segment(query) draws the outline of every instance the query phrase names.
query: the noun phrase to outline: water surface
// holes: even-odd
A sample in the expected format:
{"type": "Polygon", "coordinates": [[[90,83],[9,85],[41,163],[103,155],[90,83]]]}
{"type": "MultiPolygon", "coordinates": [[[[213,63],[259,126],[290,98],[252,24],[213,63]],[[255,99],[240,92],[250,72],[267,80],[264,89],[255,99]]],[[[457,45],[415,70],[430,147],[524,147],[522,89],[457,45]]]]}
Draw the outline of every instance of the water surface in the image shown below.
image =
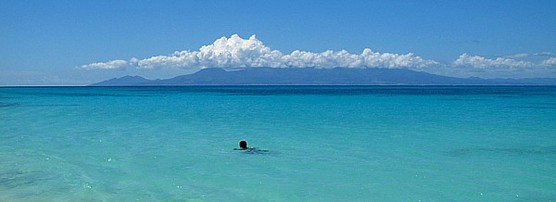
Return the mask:
{"type": "Polygon", "coordinates": [[[0,201],[98,201],[331,201],[520,201],[556,201],[556,87],[488,86],[209,86],[198,87],[0,87],[0,201]],[[249,153],[233,150],[243,138],[251,145],[269,152],[249,153]]]}

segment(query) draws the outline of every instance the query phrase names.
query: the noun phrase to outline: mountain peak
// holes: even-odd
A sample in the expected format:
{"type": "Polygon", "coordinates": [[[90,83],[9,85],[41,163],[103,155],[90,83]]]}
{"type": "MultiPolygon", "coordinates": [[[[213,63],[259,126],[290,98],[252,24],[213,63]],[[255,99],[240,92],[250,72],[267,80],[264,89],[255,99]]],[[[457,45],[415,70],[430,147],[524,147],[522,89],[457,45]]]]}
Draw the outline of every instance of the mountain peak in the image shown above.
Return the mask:
{"type": "Polygon", "coordinates": [[[131,76],[127,75],[119,78],[115,78],[93,84],[93,86],[127,86],[144,85],[151,82],[151,80],[146,79],[140,76],[131,76]]]}

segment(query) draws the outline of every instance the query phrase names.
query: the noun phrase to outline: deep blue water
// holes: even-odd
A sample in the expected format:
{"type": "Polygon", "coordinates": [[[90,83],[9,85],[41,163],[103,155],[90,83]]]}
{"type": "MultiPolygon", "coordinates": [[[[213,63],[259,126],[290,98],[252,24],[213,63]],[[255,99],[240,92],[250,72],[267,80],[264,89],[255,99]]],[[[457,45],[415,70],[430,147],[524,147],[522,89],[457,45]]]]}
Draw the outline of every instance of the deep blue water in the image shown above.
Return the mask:
{"type": "Polygon", "coordinates": [[[93,201],[97,200],[116,201],[342,201],[519,201],[556,201],[556,87],[544,86],[205,86],[198,87],[0,87],[0,201],[93,201]],[[247,152],[234,150],[239,140],[247,140],[249,145],[269,152],[247,152]]]}

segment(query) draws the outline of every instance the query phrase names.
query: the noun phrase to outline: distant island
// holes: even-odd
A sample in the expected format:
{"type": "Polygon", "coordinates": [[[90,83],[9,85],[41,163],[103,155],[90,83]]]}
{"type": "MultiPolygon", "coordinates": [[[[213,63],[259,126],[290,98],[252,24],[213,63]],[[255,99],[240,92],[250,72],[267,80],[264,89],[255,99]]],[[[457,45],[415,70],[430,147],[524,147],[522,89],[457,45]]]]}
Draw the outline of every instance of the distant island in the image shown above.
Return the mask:
{"type": "Polygon", "coordinates": [[[171,86],[194,85],[556,85],[556,78],[537,78],[515,79],[484,79],[475,77],[465,78],[460,78],[443,76],[422,72],[404,69],[370,68],[365,69],[349,68],[318,69],[314,68],[250,68],[239,70],[229,71],[219,68],[206,68],[192,74],[183,75],[168,79],[161,79],[151,80],[138,76],[126,76],[119,78],[115,78],[92,84],[92,86],[171,86]]]}

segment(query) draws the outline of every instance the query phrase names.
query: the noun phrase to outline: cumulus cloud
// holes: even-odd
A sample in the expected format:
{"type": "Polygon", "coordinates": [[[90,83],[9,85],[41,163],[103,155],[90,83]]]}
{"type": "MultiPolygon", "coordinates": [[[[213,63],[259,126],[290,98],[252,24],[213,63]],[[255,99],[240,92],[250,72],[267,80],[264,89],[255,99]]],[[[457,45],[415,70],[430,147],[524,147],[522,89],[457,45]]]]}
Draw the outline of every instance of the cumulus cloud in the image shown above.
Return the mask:
{"type": "Polygon", "coordinates": [[[301,50],[295,50],[289,53],[285,53],[268,47],[254,35],[245,39],[235,34],[229,37],[223,37],[216,39],[213,43],[202,46],[197,50],[187,50],[177,51],[168,55],[160,55],[144,58],[132,58],[128,60],[114,60],[83,65],[79,68],[88,70],[99,69],[123,69],[129,67],[140,69],[153,69],[164,68],[187,69],[193,70],[212,67],[229,68],[257,68],[261,67],[284,68],[332,68],[336,67],[357,68],[404,68],[451,76],[482,76],[493,77],[503,75],[509,77],[513,75],[542,76],[555,73],[552,67],[556,66],[556,56],[551,52],[521,53],[513,55],[490,58],[482,56],[463,53],[452,62],[440,63],[433,60],[423,58],[412,53],[403,54],[393,53],[383,53],[366,48],[359,53],[351,53],[345,50],[329,50],[322,52],[313,52],[301,50]]]}
{"type": "Polygon", "coordinates": [[[248,39],[242,39],[237,35],[233,35],[229,38],[223,37],[217,40],[212,44],[203,46],[197,51],[177,51],[172,54],[167,56],[163,55],[142,59],[137,62],[137,67],[142,68],[172,67],[187,68],[225,67],[280,67],[282,64],[280,60],[282,53],[276,50],[272,50],[264,45],[260,40],[256,39],[255,34],[248,39]]]}
{"type": "Polygon", "coordinates": [[[128,64],[128,62],[124,60],[111,60],[113,61],[101,62],[93,63],[85,65],[80,66],[80,68],[85,69],[120,69],[125,68],[128,64]]]}
{"type": "Polygon", "coordinates": [[[513,58],[498,57],[494,59],[487,58],[480,56],[475,56],[464,53],[457,58],[452,64],[456,66],[461,66],[478,68],[482,69],[487,68],[521,68],[532,67],[536,64],[528,61],[523,61],[512,59],[513,58]]]}
{"type": "Polygon", "coordinates": [[[556,65],[556,57],[552,57],[543,61],[543,65],[549,66],[556,65]]]}
{"type": "Polygon", "coordinates": [[[222,37],[218,39],[211,44],[203,46],[198,51],[177,51],[169,55],[162,55],[141,59],[132,58],[130,61],[116,60],[112,61],[95,63],[81,66],[85,69],[108,69],[122,67],[129,65],[142,69],[149,69],[165,67],[169,67],[190,69],[211,67],[234,68],[268,67],[279,68],[285,68],[289,67],[298,68],[312,67],[317,68],[349,67],[352,68],[374,68],[378,67],[391,68],[420,68],[438,64],[438,63],[432,60],[424,59],[411,53],[405,54],[383,53],[375,52],[370,49],[364,49],[361,54],[352,54],[345,50],[337,51],[330,50],[319,53],[297,50],[294,51],[289,54],[284,54],[278,50],[274,50],[264,45],[262,41],[258,40],[254,34],[247,39],[244,39],[235,34],[230,37],[222,37]]]}
{"type": "Polygon", "coordinates": [[[361,68],[371,68],[380,67],[389,68],[410,67],[419,68],[437,64],[439,64],[432,60],[426,60],[418,56],[415,56],[411,53],[401,55],[403,54],[384,53],[374,52],[370,49],[364,49],[361,54],[352,54],[345,50],[335,52],[330,50],[320,53],[315,53],[296,50],[289,54],[282,57],[282,60],[285,66],[290,67],[306,67],[329,68],[338,67],[361,68]]]}

